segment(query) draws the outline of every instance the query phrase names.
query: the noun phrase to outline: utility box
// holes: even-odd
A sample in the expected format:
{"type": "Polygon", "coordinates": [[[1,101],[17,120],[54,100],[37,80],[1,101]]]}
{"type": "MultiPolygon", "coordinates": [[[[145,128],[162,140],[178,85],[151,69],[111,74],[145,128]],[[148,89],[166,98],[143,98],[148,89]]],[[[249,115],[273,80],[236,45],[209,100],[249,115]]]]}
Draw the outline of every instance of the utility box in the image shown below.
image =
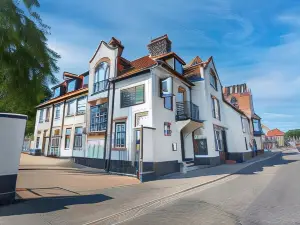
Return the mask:
{"type": "Polygon", "coordinates": [[[13,202],[15,198],[16,188],[16,183],[19,166],[20,161],[20,157],[23,145],[24,140],[25,130],[27,119],[27,115],[4,113],[0,113],[0,204],[8,204],[13,202]]]}

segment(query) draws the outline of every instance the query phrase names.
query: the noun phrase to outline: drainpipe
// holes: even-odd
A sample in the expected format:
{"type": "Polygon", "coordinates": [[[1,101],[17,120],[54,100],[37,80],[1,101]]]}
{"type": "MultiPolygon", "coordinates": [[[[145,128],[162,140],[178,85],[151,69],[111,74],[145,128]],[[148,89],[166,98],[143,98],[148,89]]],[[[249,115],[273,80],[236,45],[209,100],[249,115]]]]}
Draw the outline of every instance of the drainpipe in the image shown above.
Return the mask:
{"type": "MultiPolygon", "coordinates": [[[[64,124],[65,112],[66,100],[64,100],[63,105],[64,103],[63,108],[62,122],[61,129],[61,136],[60,134],[61,137],[61,141],[62,139],[63,128],[64,124]]],[[[61,143],[62,143],[60,140],[60,146],[61,148],[61,143]]]]}
{"type": "MultiPolygon", "coordinates": [[[[103,156],[104,164],[104,168],[105,170],[107,166],[106,163],[106,156],[107,140],[107,133],[108,123],[108,119],[106,125],[106,130],[104,142],[104,151],[103,156]]],[[[108,98],[107,105],[108,103],[108,108],[109,110],[110,96],[110,85],[109,83],[108,92],[108,98]]]]}
{"type": "Polygon", "coordinates": [[[50,129],[49,138],[47,152],[47,157],[48,155],[49,150],[52,137],[53,122],[54,118],[54,104],[52,104],[52,115],[50,129]]]}
{"type": "Polygon", "coordinates": [[[140,136],[140,160],[139,164],[140,162],[139,169],[139,178],[142,183],[143,181],[143,148],[144,150],[143,145],[143,125],[141,125],[140,136]]]}
{"type": "Polygon", "coordinates": [[[111,157],[112,145],[113,131],[112,133],[113,127],[113,118],[114,108],[115,92],[115,83],[116,82],[112,81],[113,88],[112,99],[112,108],[111,112],[110,129],[110,136],[109,151],[109,155],[108,164],[106,170],[108,172],[109,172],[110,166],[111,157]]]}

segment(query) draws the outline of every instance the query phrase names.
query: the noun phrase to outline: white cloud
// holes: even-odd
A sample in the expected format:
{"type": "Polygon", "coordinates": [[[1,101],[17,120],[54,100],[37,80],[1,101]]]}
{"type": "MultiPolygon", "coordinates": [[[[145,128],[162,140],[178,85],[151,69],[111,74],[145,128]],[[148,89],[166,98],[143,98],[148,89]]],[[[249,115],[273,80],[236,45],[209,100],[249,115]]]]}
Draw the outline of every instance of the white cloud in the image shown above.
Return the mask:
{"type": "Polygon", "coordinates": [[[271,119],[286,118],[291,118],[295,116],[293,115],[287,114],[273,113],[269,113],[265,112],[264,114],[263,112],[263,118],[271,119]]]}

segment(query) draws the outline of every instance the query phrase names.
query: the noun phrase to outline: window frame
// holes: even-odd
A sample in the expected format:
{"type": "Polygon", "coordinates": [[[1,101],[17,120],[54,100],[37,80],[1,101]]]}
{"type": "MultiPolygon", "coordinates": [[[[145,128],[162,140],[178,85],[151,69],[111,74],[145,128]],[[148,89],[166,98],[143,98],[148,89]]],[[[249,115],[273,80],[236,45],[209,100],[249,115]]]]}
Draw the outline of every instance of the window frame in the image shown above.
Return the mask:
{"type": "Polygon", "coordinates": [[[76,99],[74,99],[66,102],[67,106],[66,115],[67,117],[72,116],[73,116],[77,113],[76,112],[77,107],[76,109],[77,106],[76,99]],[[75,104],[75,106],[73,114],[71,114],[69,113],[70,109],[69,111],[71,105],[73,104],[71,103],[75,104]]]}
{"type": "Polygon", "coordinates": [[[102,103],[104,104],[101,104],[93,106],[90,107],[90,131],[93,132],[98,132],[102,131],[107,130],[108,116],[108,104],[106,103],[102,103]],[[97,108],[97,112],[93,112],[94,107],[95,108],[97,108]],[[103,127],[103,129],[100,129],[99,131],[98,127],[103,127]],[[93,121],[93,118],[95,122],[91,122],[93,121]],[[103,119],[102,123],[101,120],[101,119],[103,119]],[[95,117],[93,116],[96,115],[95,117]],[[102,109],[101,107],[102,105],[102,109]],[[106,121],[105,119],[106,117],[106,121]]]}
{"type": "Polygon", "coordinates": [[[245,140],[246,150],[248,150],[247,138],[245,136],[244,138],[245,140]]]}
{"type": "Polygon", "coordinates": [[[75,127],[74,135],[73,150],[82,150],[83,148],[83,127],[75,127]],[[80,137],[80,141],[79,141],[81,144],[81,146],[76,146],[76,138],[79,137],[80,137]],[[81,128],[81,133],[76,133],[76,129],[79,128],[81,128]]]}
{"type": "Polygon", "coordinates": [[[99,93],[107,90],[108,89],[108,82],[110,70],[110,64],[108,62],[104,61],[102,61],[95,67],[93,81],[93,94],[99,93]],[[102,80],[100,80],[100,76],[99,71],[101,67],[102,64],[106,64],[106,67],[104,72],[104,76],[102,80]],[[103,82],[104,84],[104,86],[101,90],[100,87],[100,83],[103,82]],[[95,84],[99,84],[98,86],[95,84]],[[107,83],[105,83],[106,81],[107,83]],[[96,88],[97,87],[99,88],[96,88]]]}
{"type": "Polygon", "coordinates": [[[127,126],[126,128],[126,121],[121,121],[123,122],[119,121],[121,122],[115,122],[115,132],[114,139],[115,137],[114,143],[114,147],[120,149],[126,149],[126,132],[127,134],[126,130],[127,126]],[[120,144],[121,143],[121,139],[119,139],[118,138],[118,134],[120,134],[120,138],[122,133],[124,133],[124,146],[119,145],[117,144],[118,140],[120,140],[120,144]],[[117,126],[120,126],[121,125],[123,126],[124,124],[124,131],[117,131],[117,126]]]}
{"type": "Polygon", "coordinates": [[[64,145],[65,149],[70,149],[71,143],[71,136],[72,128],[66,128],[65,131],[65,141],[64,145]],[[68,147],[66,146],[67,142],[68,141],[66,141],[68,136],[69,140],[69,144],[68,147]],[[70,134],[67,134],[67,130],[70,130],[70,134]]]}
{"type": "Polygon", "coordinates": [[[44,113],[44,109],[40,109],[39,116],[39,123],[43,123],[44,119],[43,121],[44,113]]]}
{"type": "Polygon", "coordinates": [[[61,109],[60,111],[61,106],[59,105],[55,105],[54,110],[54,119],[56,120],[60,119],[60,115],[61,111],[60,113],[61,109]],[[59,112],[57,116],[57,111],[59,112]],[[58,108],[60,110],[57,110],[58,108]]]}
{"type": "Polygon", "coordinates": [[[217,92],[218,90],[217,77],[215,73],[211,68],[209,74],[210,75],[209,82],[210,80],[210,84],[217,92]],[[213,80],[213,84],[212,82],[213,80]]]}
{"type": "Polygon", "coordinates": [[[168,97],[164,97],[164,108],[169,110],[172,111],[173,111],[173,96],[166,96],[168,97]],[[170,101],[171,105],[169,109],[166,105],[166,100],[167,98],[172,100],[170,100],[171,102],[170,101]]]}
{"type": "Polygon", "coordinates": [[[223,131],[214,129],[215,143],[215,147],[216,151],[223,151],[222,149],[222,140],[223,142],[222,138],[222,134],[221,132],[223,131]],[[221,139],[217,139],[217,137],[221,137],[219,138],[221,139]],[[219,135],[219,136],[217,134],[218,131],[219,135]],[[220,145],[221,143],[221,146],[218,145],[220,145]],[[220,140],[220,144],[219,142],[220,140]]]}
{"type": "Polygon", "coordinates": [[[79,104],[78,104],[80,100],[87,100],[85,99],[88,97],[84,96],[82,96],[76,99],[76,115],[82,115],[86,113],[87,102],[85,101],[84,106],[85,106],[85,110],[81,112],[79,112],[78,108],[79,104]]]}
{"type": "MultiPolygon", "coordinates": [[[[125,108],[130,107],[136,105],[144,104],[145,102],[145,84],[142,84],[128,88],[125,88],[120,90],[120,108],[125,108]],[[124,105],[124,95],[125,91],[131,90],[129,89],[134,89],[134,95],[135,93],[134,99],[135,97],[134,103],[131,103],[127,105],[124,105]],[[142,87],[143,93],[143,101],[137,103],[136,98],[137,91],[136,91],[138,87],[142,87]]],[[[132,92],[131,94],[133,94],[132,92]]]]}
{"type": "Polygon", "coordinates": [[[67,93],[71,92],[76,90],[77,80],[75,79],[71,79],[71,80],[67,82],[67,93]],[[69,90],[69,85],[72,83],[74,82],[74,90],[69,90]]]}
{"type": "Polygon", "coordinates": [[[82,82],[82,86],[83,88],[87,88],[89,85],[89,73],[87,76],[86,74],[83,78],[82,82]],[[87,83],[85,83],[85,82],[87,78],[87,83]]]}
{"type": "Polygon", "coordinates": [[[215,96],[211,95],[212,103],[212,112],[213,118],[218,119],[220,122],[221,120],[221,112],[220,103],[219,101],[215,96]],[[216,109],[216,104],[218,108],[218,112],[216,109]],[[218,117],[217,115],[218,113],[218,117]]]}
{"type": "Polygon", "coordinates": [[[164,122],[164,136],[171,136],[172,135],[171,124],[170,122],[164,122]]]}

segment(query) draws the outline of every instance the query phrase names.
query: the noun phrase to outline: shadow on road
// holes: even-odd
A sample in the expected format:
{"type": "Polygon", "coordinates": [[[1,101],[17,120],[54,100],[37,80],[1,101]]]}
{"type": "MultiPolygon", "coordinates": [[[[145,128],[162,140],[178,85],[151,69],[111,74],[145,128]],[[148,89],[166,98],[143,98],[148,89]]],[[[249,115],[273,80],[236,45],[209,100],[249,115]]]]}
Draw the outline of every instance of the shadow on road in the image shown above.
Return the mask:
{"type": "Polygon", "coordinates": [[[283,156],[285,156],[300,155],[299,153],[295,152],[292,152],[288,153],[281,153],[269,159],[264,160],[259,162],[259,161],[252,164],[243,169],[242,169],[235,173],[234,172],[234,170],[242,164],[226,165],[226,164],[215,167],[213,167],[202,169],[191,171],[185,174],[178,173],[170,175],[167,175],[160,178],[161,180],[168,179],[178,179],[191,178],[203,176],[221,175],[234,173],[234,174],[244,174],[249,175],[254,174],[257,172],[263,171],[264,167],[270,167],[278,165],[282,165],[292,163],[300,160],[299,156],[299,160],[288,160],[283,158],[283,156]]]}
{"type": "Polygon", "coordinates": [[[62,210],[67,208],[67,206],[85,204],[93,204],[102,202],[113,199],[108,196],[100,194],[95,194],[93,195],[83,195],[71,196],[49,197],[36,199],[28,201],[28,200],[17,203],[11,205],[5,206],[0,207],[0,218],[5,216],[20,215],[27,214],[44,213],[53,212],[58,210],[62,210]]]}

